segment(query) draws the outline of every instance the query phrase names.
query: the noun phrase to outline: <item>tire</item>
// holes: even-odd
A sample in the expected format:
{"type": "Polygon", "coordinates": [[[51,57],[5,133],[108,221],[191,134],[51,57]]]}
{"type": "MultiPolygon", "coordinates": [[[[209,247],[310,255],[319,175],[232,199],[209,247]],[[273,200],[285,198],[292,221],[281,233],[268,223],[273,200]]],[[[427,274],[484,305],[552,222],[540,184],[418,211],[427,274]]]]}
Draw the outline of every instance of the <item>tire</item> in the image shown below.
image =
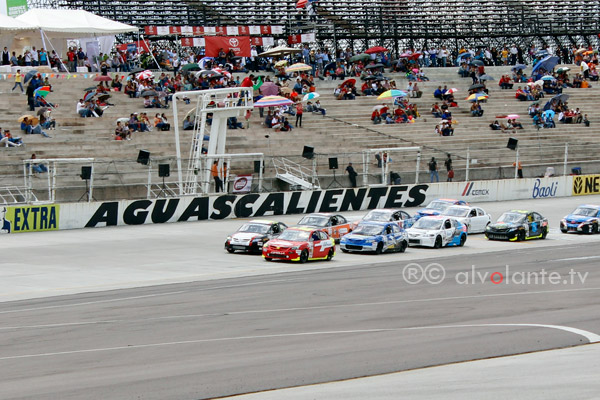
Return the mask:
{"type": "Polygon", "coordinates": [[[407,241],[402,241],[400,245],[399,251],[400,253],[404,253],[406,250],[408,246],[408,245],[407,241]]]}
{"type": "Polygon", "coordinates": [[[517,241],[525,241],[526,239],[525,232],[523,231],[519,231],[517,237],[517,241]]]}
{"type": "Polygon", "coordinates": [[[442,247],[442,240],[441,236],[437,236],[435,240],[434,247],[435,248],[437,249],[442,247]]]}
{"type": "Polygon", "coordinates": [[[341,248],[343,249],[341,249],[343,253],[349,253],[349,250],[345,249],[341,248]]]}
{"type": "Polygon", "coordinates": [[[326,261],[331,261],[333,257],[334,253],[333,249],[330,249],[326,259],[326,261]]]}
{"type": "Polygon", "coordinates": [[[226,248],[227,252],[231,254],[235,252],[236,251],[232,248],[226,248]]]}
{"type": "Polygon", "coordinates": [[[303,250],[300,256],[300,260],[299,258],[300,263],[306,263],[308,260],[308,254],[307,250],[303,250]]]}
{"type": "Polygon", "coordinates": [[[546,239],[548,232],[548,228],[545,228],[542,233],[541,239],[543,240],[546,239]]]}
{"type": "Polygon", "coordinates": [[[376,254],[382,254],[383,250],[383,244],[381,241],[380,244],[379,242],[375,251],[376,254]]]}
{"type": "Polygon", "coordinates": [[[459,246],[459,247],[463,247],[467,239],[467,236],[463,234],[462,234],[460,239],[459,246]]]}
{"type": "Polygon", "coordinates": [[[561,227],[561,231],[562,233],[566,233],[569,231],[565,229],[563,229],[561,227]]]}
{"type": "Polygon", "coordinates": [[[265,259],[267,262],[271,262],[272,260],[273,259],[269,257],[265,257],[265,259]]]}
{"type": "Polygon", "coordinates": [[[592,227],[592,234],[598,234],[599,232],[599,228],[598,224],[594,224],[592,227]]]}

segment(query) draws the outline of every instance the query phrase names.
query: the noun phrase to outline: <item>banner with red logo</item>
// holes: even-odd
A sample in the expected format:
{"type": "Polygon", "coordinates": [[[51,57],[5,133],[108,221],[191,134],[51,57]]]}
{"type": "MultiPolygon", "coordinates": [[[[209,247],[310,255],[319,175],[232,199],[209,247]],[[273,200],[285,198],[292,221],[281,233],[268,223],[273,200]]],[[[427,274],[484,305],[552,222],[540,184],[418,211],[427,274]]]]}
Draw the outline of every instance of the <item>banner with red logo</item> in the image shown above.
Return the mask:
{"type": "Polygon", "coordinates": [[[246,36],[238,36],[234,37],[205,37],[205,55],[209,57],[218,57],[220,49],[227,52],[231,49],[233,50],[236,56],[246,57],[250,57],[251,48],[250,43],[250,38],[246,36]]]}
{"type": "Polygon", "coordinates": [[[251,191],[252,183],[252,175],[238,175],[235,179],[233,185],[233,193],[248,193],[251,191]]]}

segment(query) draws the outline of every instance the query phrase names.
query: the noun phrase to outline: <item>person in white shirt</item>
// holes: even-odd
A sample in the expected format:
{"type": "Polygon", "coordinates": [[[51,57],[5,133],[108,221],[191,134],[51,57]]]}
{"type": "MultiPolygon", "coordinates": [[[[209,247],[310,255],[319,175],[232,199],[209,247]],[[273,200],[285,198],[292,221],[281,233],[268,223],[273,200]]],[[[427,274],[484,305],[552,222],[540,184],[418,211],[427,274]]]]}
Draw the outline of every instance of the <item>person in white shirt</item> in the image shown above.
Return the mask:
{"type": "Polygon", "coordinates": [[[34,66],[38,66],[39,64],[39,55],[35,47],[32,47],[31,53],[32,65],[34,66]]]}

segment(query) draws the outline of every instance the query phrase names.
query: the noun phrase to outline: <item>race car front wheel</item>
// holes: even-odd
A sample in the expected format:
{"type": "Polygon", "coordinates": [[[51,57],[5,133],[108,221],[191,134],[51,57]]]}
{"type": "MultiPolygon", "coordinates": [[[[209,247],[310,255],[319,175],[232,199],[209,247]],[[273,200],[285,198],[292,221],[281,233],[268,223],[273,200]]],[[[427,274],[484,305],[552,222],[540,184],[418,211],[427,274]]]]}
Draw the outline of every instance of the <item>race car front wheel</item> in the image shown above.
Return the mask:
{"type": "Polygon", "coordinates": [[[405,252],[408,245],[409,244],[405,241],[402,241],[400,245],[399,251],[400,253],[404,253],[405,252]]]}
{"type": "Polygon", "coordinates": [[[467,236],[465,235],[461,235],[460,241],[459,244],[460,247],[464,246],[465,242],[466,242],[467,236]]]}
{"type": "Polygon", "coordinates": [[[519,231],[517,235],[517,240],[520,241],[525,241],[526,237],[525,236],[525,232],[523,231],[519,231]]]}
{"type": "Polygon", "coordinates": [[[232,248],[226,248],[227,252],[229,253],[233,253],[236,251],[232,248]]]}
{"type": "Polygon", "coordinates": [[[375,251],[376,254],[381,254],[383,251],[383,243],[381,242],[379,242],[375,251]]]}
{"type": "Polygon", "coordinates": [[[265,260],[269,262],[272,261],[272,258],[268,257],[265,257],[265,260]]]}
{"type": "Polygon", "coordinates": [[[300,256],[300,260],[299,258],[300,263],[306,263],[308,260],[308,254],[307,250],[303,250],[300,256]]]}
{"type": "Polygon", "coordinates": [[[441,248],[442,246],[442,238],[439,236],[437,236],[435,240],[434,247],[434,248],[438,249],[436,248],[441,248]]]}
{"type": "Polygon", "coordinates": [[[593,234],[597,234],[599,232],[599,228],[598,224],[594,224],[592,227],[591,232],[593,234]]]}

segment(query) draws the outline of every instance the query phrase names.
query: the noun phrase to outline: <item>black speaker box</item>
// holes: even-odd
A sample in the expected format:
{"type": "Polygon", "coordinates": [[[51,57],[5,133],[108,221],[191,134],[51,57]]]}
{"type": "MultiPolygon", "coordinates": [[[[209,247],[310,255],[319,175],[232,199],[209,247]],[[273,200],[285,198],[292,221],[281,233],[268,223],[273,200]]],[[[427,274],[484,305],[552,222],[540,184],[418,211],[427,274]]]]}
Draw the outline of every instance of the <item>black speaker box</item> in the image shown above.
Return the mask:
{"type": "Polygon", "coordinates": [[[518,143],[518,139],[513,138],[509,138],[507,145],[507,149],[508,148],[512,150],[516,150],[518,143]]]}
{"type": "Polygon", "coordinates": [[[307,159],[312,159],[314,156],[314,147],[308,146],[304,146],[302,154],[302,158],[303,157],[307,159]]]}
{"type": "Polygon", "coordinates": [[[145,165],[147,165],[149,164],[150,156],[150,152],[146,150],[140,150],[138,155],[137,162],[138,163],[145,165]]]}
{"type": "Polygon", "coordinates": [[[159,164],[159,170],[158,168],[159,176],[160,177],[169,177],[170,175],[170,164],[159,164]]]}
{"type": "Polygon", "coordinates": [[[259,160],[255,160],[254,163],[254,173],[260,173],[260,171],[261,161],[259,160]]]}
{"type": "Polygon", "coordinates": [[[337,170],[338,168],[338,159],[337,157],[333,157],[328,159],[329,161],[329,169],[332,170],[337,170]]]}
{"type": "Polygon", "coordinates": [[[92,169],[92,167],[90,166],[82,166],[81,169],[81,174],[80,176],[82,180],[87,180],[91,179],[92,169]]]}

